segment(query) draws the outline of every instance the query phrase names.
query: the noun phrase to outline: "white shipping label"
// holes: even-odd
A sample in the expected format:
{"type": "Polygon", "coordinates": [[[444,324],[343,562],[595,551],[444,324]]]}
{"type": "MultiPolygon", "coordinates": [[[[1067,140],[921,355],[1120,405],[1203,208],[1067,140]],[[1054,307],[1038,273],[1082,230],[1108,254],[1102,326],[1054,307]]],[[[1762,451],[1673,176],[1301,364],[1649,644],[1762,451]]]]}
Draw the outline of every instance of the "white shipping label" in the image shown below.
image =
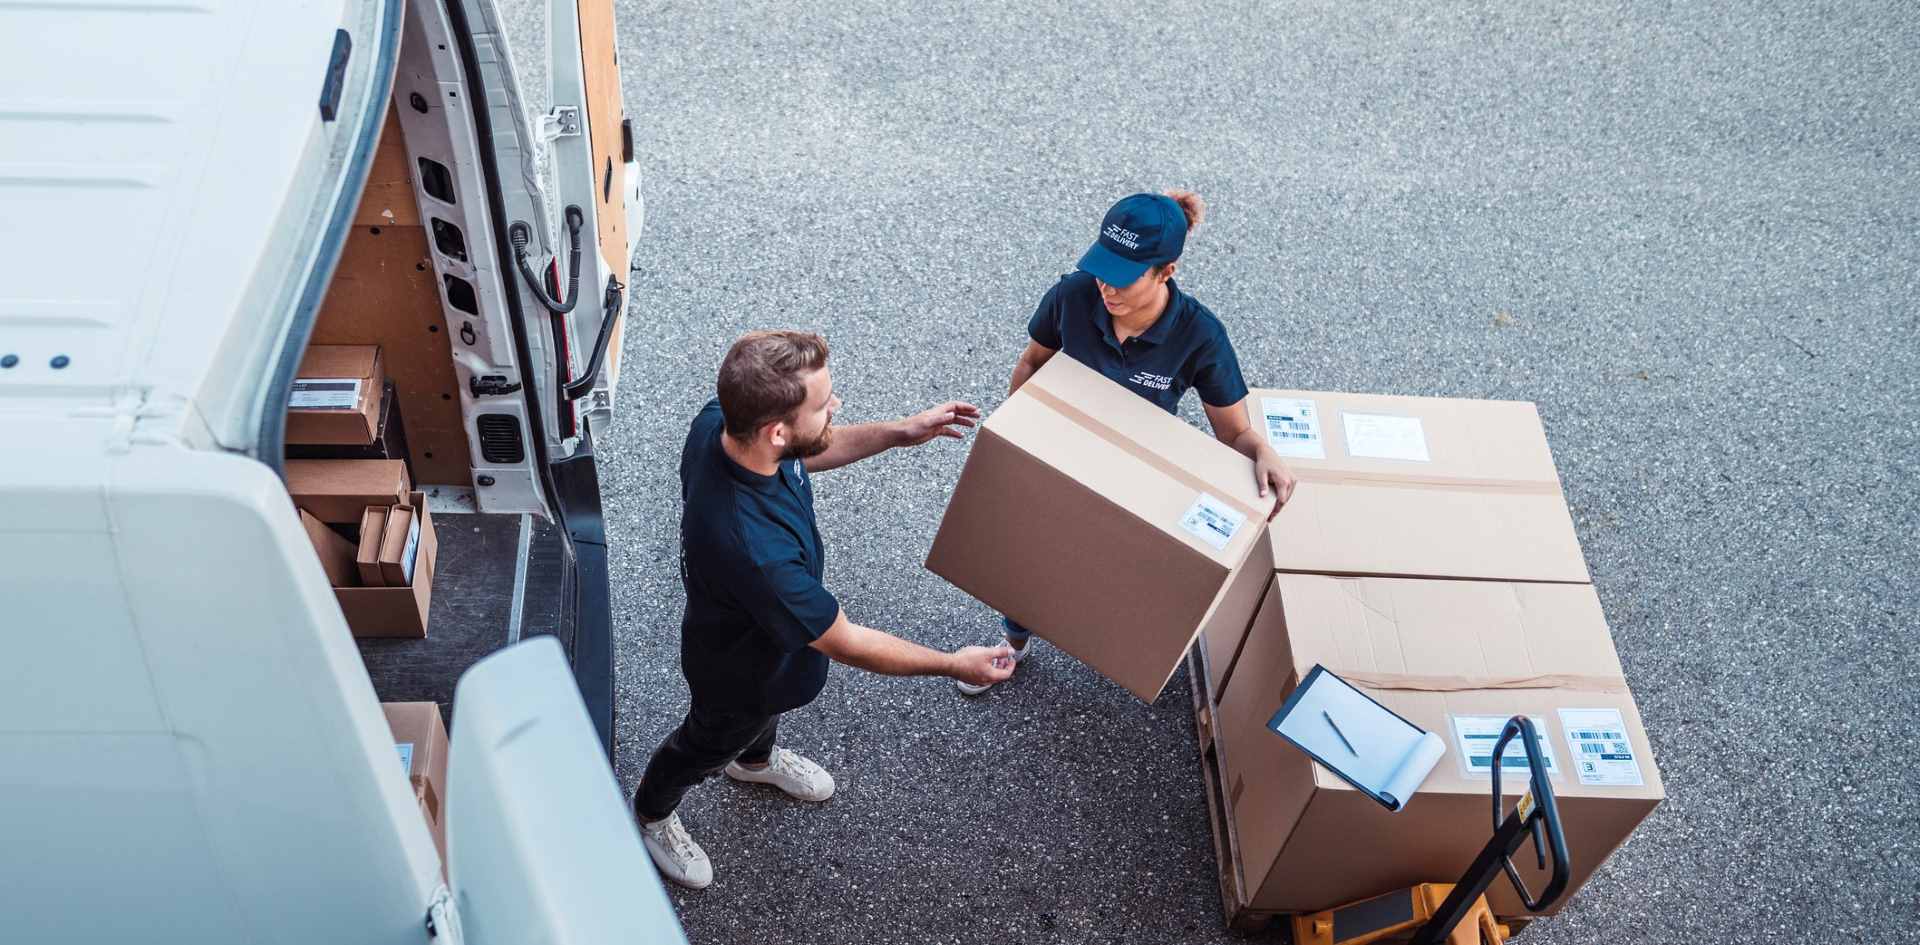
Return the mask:
{"type": "Polygon", "coordinates": [[[1276,452],[1286,457],[1325,459],[1324,441],[1317,408],[1313,400],[1286,398],[1261,398],[1261,404],[1269,443],[1276,452]]]}
{"type": "Polygon", "coordinates": [[[1224,550],[1245,521],[1246,514],[1227,505],[1211,495],[1201,493],[1182,518],[1181,525],[1184,529],[1217,550],[1224,550]]]}
{"type": "MultiPolygon", "coordinates": [[[[1494,749],[1505,726],[1512,716],[1450,716],[1459,749],[1463,773],[1469,775],[1490,776],[1494,749]]],[[[1526,776],[1528,765],[1524,748],[1515,737],[1500,756],[1504,785],[1510,775],[1526,776]]],[[[1536,730],[1536,747],[1549,774],[1558,776],[1559,772],[1545,720],[1531,717],[1536,730]]]]}
{"type": "Polygon", "coordinates": [[[412,743],[397,743],[396,748],[401,759],[404,773],[411,775],[413,752],[414,747],[412,743]]]}
{"type": "Polygon", "coordinates": [[[355,409],[358,404],[361,386],[361,379],[339,378],[304,378],[295,380],[289,403],[289,409],[355,409]]]}
{"type": "Polygon", "coordinates": [[[1639,786],[1645,784],[1619,709],[1562,709],[1559,713],[1567,740],[1574,757],[1573,764],[1582,785],[1639,786]]]}
{"type": "Polygon", "coordinates": [[[413,583],[416,559],[420,536],[420,517],[424,510],[419,510],[411,518],[407,540],[401,555],[401,564],[406,585],[410,587],[413,583]]]}
{"type": "Polygon", "coordinates": [[[1343,413],[1348,452],[1353,456],[1423,462],[1431,462],[1422,422],[1419,418],[1385,415],[1343,413]]]}

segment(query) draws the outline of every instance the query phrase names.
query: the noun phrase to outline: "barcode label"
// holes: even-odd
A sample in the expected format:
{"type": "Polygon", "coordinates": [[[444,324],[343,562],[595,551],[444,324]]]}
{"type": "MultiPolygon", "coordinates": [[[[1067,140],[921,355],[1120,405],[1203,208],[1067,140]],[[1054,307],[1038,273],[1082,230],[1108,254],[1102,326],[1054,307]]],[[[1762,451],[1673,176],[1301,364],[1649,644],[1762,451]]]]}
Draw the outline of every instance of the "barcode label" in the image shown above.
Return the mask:
{"type": "Polygon", "coordinates": [[[1278,454],[1289,457],[1325,459],[1324,444],[1317,407],[1313,400],[1292,398],[1261,398],[1262,411],[1269,443],[1278,454]]]}
{"type": "MultiPolygon", "coordinates": [[[[1451,716],[1463,772],[1468,775],[1488,775],[1493,768],[1493,753],[1500,735],[1511,716],[1451,716]]],[[[1536,748],[1548,773],[1557,777],[1559,771],[1545,720],[1533,718],[1536,734],[1536,748]]],[[[1501,757],[1502,776],[1512,772],[1528,771],[1526,752],[1516,739],[1508,744],[1501,757]]]]}
{"type": "Polygon", "coordinates": [[[361,387],[361,379],[318,378],[314,379],[296,379],[289,400],[289,409],[322,410],[338,409],[351,410],[357,408],[361,387]]]}
{"type": "Polygon", "coordinates": [[[1559,713],[1568,742],[1576,758],[1576,772],[1583,785],[1639,786],[1644,784],[1621,713],[1616,709],[1560,709],[1559,713]]]}
{"type": "Polygon", "coordinates": [[[413,586],[417,555],[420,538],[420,518],[425,513],[423,509],[416,511],[410,520],[410,525],[407,539],[402,552],[401,561],[404,579],[407,586],[413,586]]]}
{"type": "Polygon", "coordinates": [[[1245,514],[1228,506],[1213,496],[1201,493],[1183,516],[1180,524],[1183,529],[1217,550],[1224,550],[1245,521],[1245,514]]]}
{"type": "Polygon", "coordinates": [[[412,769],[412,762],[414,747],[413,743],[397,743],[396,748],[402,763],[404,773],[411,775],[412,769]]]}

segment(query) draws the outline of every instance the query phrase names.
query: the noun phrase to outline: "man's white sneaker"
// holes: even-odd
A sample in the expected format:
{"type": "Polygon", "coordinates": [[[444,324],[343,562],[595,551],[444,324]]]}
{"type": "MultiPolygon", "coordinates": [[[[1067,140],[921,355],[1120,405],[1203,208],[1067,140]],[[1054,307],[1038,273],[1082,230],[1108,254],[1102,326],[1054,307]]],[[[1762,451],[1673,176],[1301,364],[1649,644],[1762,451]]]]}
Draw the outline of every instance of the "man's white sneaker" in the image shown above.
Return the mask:
{"type": "MultiPolygon", "coordinates": [[[[972,698],[988,691],[995,684],[979,685],[972,684],[956,679],[955,686],[962,694],[972,698]]],[[[1030,637],[1025,647],[1013,649],[1012,664],[1016,667],[1034,651],[1033,641],[1030,637]]]]}
{"type": "Polygon", "coordinates": [[[703,889],[711,885],[713,878],[712,864],[707,854],[691,837],[675,813],[660,821],[640,824],[643,844],[661,873],[673,882],[691,889],[703,889]]]}
{"type": "Polygon", "coordinates": [[[831,797],[835,790],[835,783],[831,775],[816,763],[792,751],[775,747],[767,765],[757,769],[745,766],[736,761],[728,764],[725,770],[727,776],[739,781],[772,784],[794,798],[811,802],[822,802],[831,797]]]}

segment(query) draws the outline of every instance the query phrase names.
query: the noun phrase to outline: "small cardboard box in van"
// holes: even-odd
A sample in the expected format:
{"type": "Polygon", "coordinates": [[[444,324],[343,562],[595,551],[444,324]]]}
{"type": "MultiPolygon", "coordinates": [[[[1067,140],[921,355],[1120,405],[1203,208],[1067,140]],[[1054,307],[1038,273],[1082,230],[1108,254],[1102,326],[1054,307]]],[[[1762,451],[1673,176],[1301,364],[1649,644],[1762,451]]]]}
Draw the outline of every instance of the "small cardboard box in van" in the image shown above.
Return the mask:
{"type": "Polygon", "coordinates": [[[411,493],[408,505],[388,510],[379,537],[363,535],[361,548],[377,548],[373,573],[384,581],[391,575],[407,582],[398,586],[334,587],[334,591],[353,636],[363,638],[426,638],[437,557],[437,539],[424,494],[411,493]],[[387,537],[399,533],[399,544],[389,555],[387,537]],[[411,519],[396,528],[392,527],[395,517],[411,519]]]}
{"type": "Polygon", "coordinates": [[[444,864],[446,854],[443,820],[443,805],[446,787],[449,738],[437,704],[433,702],[382,703],[382,708],[392,732],[401,765],[405,772],[444,864]]]}
{"type": "Polygon", "coordinates": [[[391,506],[408,504],[411,482],[404,462],[399,460],[289,460],[285,462],[286,485],[295,505],[327,524],[353,525],[359,522],[368,506],[391,506]]]}
{"type": "Polygon", "coordinates": [[[291,392],[286,420],[286,442],[291,445],[331,445],[362,446],[372,443],[379,431],[385,373],[378,346],[369,345],[312,345],[306,349],[291,392]]]}

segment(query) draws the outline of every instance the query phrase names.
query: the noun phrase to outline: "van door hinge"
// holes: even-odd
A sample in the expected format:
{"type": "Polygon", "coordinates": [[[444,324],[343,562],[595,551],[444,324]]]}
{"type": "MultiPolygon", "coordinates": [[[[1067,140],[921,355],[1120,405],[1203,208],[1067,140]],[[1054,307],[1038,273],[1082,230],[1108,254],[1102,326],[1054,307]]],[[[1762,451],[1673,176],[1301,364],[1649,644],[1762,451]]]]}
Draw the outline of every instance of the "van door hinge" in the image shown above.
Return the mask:
{"type": "Polygon", "coordinates": [[[464,937],[459,915],[448,887],[442,883],[435,891],[430,901],[424,923],[428,937],[440,945],[462,945],[464,937]]]}
{"type": "Polygon", "coordinates": [[[571,106],[557,106],[539,119],[538,137],[545,142],[566,136],[576,136],[581,134],[580,108],[571,106]]]}

